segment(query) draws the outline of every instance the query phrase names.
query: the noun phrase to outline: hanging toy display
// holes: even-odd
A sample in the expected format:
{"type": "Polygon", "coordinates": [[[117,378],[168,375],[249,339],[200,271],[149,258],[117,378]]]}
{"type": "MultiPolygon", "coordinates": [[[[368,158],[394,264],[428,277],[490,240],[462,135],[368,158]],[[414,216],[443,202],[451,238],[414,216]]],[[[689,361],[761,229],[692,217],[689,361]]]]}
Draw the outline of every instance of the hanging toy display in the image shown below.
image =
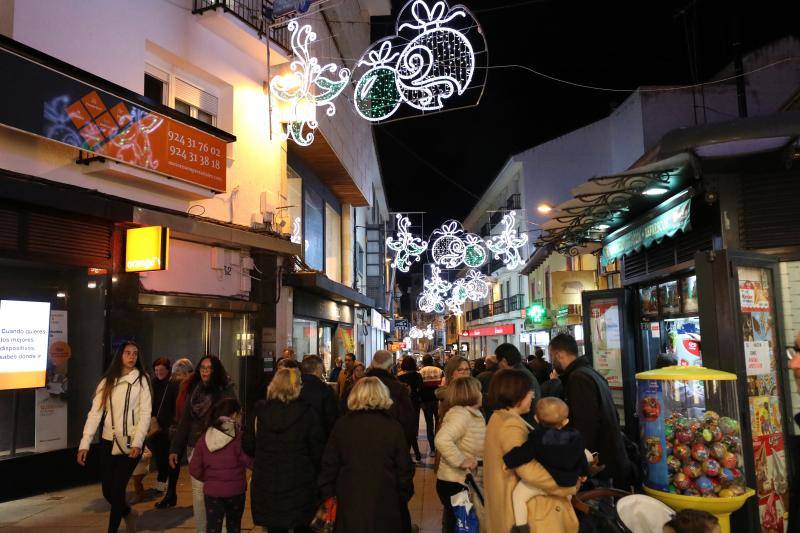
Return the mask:
{"type": "Polygon", "coordinates": [[[443,110],[450,99],[457,101],[451,106],[457,108],[477,105],[481,97],[486,76],[485,66],[487,61],[486,41],[483,32],[473,14],[463,5],[450,6],[445,0],[411,0],[400,10],[396,24],[396,34],[377,41],[361,56],[355,68],[366,68],[356,83],[354,105],[358,114],[368,121],[377,122],[389,119],[397,113],[403,103],[420,112],[434,112],[443,110]]]}

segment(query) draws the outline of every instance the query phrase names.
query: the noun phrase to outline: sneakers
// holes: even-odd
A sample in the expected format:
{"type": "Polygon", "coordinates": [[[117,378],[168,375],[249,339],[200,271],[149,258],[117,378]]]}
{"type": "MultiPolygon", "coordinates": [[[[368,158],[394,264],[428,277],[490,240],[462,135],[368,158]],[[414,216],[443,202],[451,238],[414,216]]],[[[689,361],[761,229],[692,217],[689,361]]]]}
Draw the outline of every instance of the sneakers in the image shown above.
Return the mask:
{"type": "Polygon", "coordinates": [[[131,508],[129,512],[123,519],[125,523],[126,529],[126,533],[132,533],[136,531],[136,525],[139,515],[139,514],[135,509],[131,508]]]}

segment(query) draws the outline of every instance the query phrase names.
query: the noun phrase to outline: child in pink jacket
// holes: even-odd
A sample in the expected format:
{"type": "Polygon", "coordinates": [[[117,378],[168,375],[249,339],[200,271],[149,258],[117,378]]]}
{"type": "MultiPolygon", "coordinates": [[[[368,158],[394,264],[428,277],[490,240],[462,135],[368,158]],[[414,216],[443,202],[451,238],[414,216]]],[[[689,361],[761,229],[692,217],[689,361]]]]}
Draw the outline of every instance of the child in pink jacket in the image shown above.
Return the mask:
{"type": "Polygon", "coordinates": [[[241,430],[237,422],[241,409],[237,400],[227,397],[215,405],[205,434],[198,439],[189,466],[189,470],[192,477],[203,482],[208,532],[221,532],[224,519],[229,533],[239,533],[245,504],[246,482],[246,470],[252,466],[252,459],[243,452],[241,444],[241,430]]]}

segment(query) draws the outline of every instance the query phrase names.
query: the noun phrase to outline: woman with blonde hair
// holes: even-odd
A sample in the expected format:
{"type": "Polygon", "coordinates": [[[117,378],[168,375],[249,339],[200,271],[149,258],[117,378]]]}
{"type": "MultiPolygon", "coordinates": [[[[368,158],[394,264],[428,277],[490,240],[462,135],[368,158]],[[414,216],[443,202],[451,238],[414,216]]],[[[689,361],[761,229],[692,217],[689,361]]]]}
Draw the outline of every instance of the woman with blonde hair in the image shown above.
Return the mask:
{"type": "Polygon", "coordinates": [[[282,368],[276,373],[267,390],[267,398],[256,403],[244,434],[242,445],[244,452],[254,458],[251,485],[251,508],[254,524],[264,527],[271,533],[288,532],[291,528],[297,533],[307,532],[319,503],[316,485],[325,439],[325,435],[319,417],[310,405],[299,399],[302,384],[299,370],[295,368],[282,368]]]}
{"type": "Polygon", "coordinates": [[[436,486],[437,493],[443,505],[443,533],[451,533],[455,531],[456,519],[450,500],[452,496],[464,490],[466,477],[469,472],[476,473],[483,456],[484,442],[486,427],[481,409],[482,397],[481,383],[474,377],[458,377],[451,382],[447,388],[447,401],[450,406],[435,437],[436,449],[442,455],[436,475],[437,479],[436,486]]]}
{"type": "Polygon", "coordinates": [[[377,377],[363,377],[357,381],[347,400],[348,412],[338,420],[332,432],[324,453],[319,483],[322,498],[337,497],[338,505],[335,531],[350,533],[407,533],[411,527],[408,505],[414,490],[413,480],[414,470],[410,457],[403,427],[387,411],[393,405],[388,389],[377,377]]]}

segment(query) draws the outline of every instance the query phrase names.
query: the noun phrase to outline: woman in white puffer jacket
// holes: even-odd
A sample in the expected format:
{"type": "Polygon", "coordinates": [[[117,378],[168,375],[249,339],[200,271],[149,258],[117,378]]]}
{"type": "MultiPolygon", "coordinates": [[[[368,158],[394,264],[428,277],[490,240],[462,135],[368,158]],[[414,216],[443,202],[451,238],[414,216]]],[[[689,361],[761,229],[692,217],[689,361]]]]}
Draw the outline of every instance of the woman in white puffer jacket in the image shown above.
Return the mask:
{"type": "Polygon", "coordinates": [[[149,429],[152,409],[150,382],[139,357],[139,347],[135,342],[127,341],[115,356],[97,388],[85,425],[77,456],[78,463],[85,466],[90,444],[102,421],[101,438],[98,448],[102,474],[102,493],[111,506],[108,531],[116,532],[123,518],[128,531],[135,531],[137,514],[127,503],[125,497],[126,486],[141,456],[145,438],[149,429]]]}
{"type": "Polygon", "coordinates": [[[477,379],[470,377],[461,377],[456,379],[448,386],[447,399],[450,407],[435,438],[436,449],[442,455],[437,472],[437,493],[444,507],[443,526],[443,533],[451,533],[455,530],[456,520],[450,500],[451,496],[464,490],[466,476],[471,471],[476,472],[483,455],[485,431],[485,420],[480,410],[482,399],[481,384],[477,379]]]}

